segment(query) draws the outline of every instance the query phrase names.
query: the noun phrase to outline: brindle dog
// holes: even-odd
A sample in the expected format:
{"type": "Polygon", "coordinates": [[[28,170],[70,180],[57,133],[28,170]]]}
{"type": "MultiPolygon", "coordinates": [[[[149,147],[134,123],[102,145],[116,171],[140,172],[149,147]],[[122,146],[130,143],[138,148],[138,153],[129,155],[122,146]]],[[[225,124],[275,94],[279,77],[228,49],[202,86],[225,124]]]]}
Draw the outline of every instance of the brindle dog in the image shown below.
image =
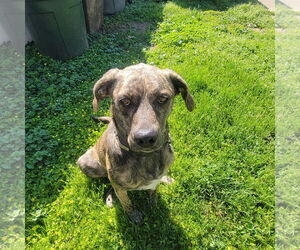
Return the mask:
{"type": "Polygon", "coordinates": [[[97,119],[110,124],[95,145],[79,158],[77,163],[85,174],[93,178],[108,177],[116,194],[132,221],[139,224],[142,222],[142,216],[140,212],[134,209],[126,191],[135,190],[150,190],[150,196],[155,201],[157,187],[160,182],[171,183],[173,179],[167,176],[167,171],[174,158],[169,136],[167,120],[171,110],[174,96],[181,94],[189,111],[193,110],[195,105],[186,83],[177,73],[168,69],[163,70],[153,66],[142,64],[127,67],[123,70],[111,69],[96,83],[93,89],[94,98],[93,107],[96,113],[100,101],[109,96],[112,100],[111,110],[112,118],[105,117],[97,119]]]}

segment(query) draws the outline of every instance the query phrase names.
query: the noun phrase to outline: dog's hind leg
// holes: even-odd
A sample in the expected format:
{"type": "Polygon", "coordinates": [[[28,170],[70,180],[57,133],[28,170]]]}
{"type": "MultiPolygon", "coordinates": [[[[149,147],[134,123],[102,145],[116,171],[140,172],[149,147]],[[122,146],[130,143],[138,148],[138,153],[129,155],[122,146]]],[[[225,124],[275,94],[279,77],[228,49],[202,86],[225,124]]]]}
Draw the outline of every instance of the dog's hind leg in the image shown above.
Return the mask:
{"type": "Polygon", "coordinates": [[[85,154],[84,154],[78,159],[77,163],[82,171],[84,173],[88,176],[94,178],[106,177],[107,176],[107,172],[105,168],[102,166],[98,160],[98,158],[96,152],[94,148],[91,148],[87,150],[85,154]]]}

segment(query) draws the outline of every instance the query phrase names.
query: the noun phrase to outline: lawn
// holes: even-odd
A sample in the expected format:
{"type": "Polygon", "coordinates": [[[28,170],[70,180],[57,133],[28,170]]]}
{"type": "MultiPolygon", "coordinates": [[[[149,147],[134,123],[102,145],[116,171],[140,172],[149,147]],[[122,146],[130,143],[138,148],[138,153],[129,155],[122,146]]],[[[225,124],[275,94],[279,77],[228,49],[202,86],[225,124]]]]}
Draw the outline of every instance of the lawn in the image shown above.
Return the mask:
{"type": "MultiPolygon", "coordinates": [[[[136,0],[120,14],[106,18],[103,32],[89,37],[90,48],[81,56],[64,62],[55,61],[40,54],[34,45],[26,46],[26,240],[28,249],[219,249],[274,248],[274,139],[275,135],[274,112],[274,25],[273,14],[257,3],[216,1],[181,0],[158,3],[151,1],[136,0]],[[119,203],[112,209],[105,207],[104,198],[110,184],[105,180],[91,180],[83,175],[75,163],[78,157],[93,144],[105,129],[105,125],[95,124],[90,117],[92,113],[92,88],[96,80],[109,69],[115,67],[121,68],[142,61],[163,68],[171,68],[182,76],[188,83],[197,105],[193,113],[187,111],[181,98],[177,97],[169,122],[176,159],[169,174],[176,180],[175,184],[160,187],[157,207],[151,209],[143,191],[130,193],[135,205],[145,214],[145,224],[141,226],[133,225],[124,214],[119,203]]],[[[108,115],[109,101],[105,101],[98,114],[108,115]]]]}

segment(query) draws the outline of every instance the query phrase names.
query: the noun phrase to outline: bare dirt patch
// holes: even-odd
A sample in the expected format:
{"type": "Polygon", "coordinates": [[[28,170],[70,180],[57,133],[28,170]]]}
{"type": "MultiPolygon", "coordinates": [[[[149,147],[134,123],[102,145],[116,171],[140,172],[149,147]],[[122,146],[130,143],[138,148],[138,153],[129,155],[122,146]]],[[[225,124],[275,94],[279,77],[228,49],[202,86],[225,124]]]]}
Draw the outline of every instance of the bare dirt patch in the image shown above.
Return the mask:
{"type": "Polygon", "coordinates": [[[262,33],[263,31],[264,33],[264,30],[260,28],[251,28],[251,30],[262,33]]]}
{"type": "Polygon", "coordinates": [[[283,32],[287,31],[283,28],[275,28],[275,32],[285,33],[283,32]]]}
{"type": "Polygon", "coordinates": [[[137,22],[133,21],[125,24],[117,25],[112,25],[108,27],[105,27],[103,30],[104,33],[111,33],[126,32],[129,30],[133,30],[134,32],[139,34],[146,33],[148,29],[150,26],[150,24],[146,22],[137,22]]]}
{"type": "Polygon", "coordinates": [[[129,24],[130,28],[134,29],[137,33],[145,33],[149,27],[150,26],[149,23],[145,22],[130,22],[129,24]]]}

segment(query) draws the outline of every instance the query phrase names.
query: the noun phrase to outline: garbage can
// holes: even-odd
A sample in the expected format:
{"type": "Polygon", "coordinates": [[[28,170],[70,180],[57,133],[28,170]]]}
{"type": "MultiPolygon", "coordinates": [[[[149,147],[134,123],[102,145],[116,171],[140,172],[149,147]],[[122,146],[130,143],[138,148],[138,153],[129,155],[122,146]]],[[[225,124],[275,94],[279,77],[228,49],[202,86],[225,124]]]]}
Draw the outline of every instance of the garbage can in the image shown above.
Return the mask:
{"type": "Polygon", "coordinates": [[[88,47],[87,35],[86,32],[85,19],[81,0],[26,0],[26,23],[29,29],[33,39],[42,54],[49,56],[55,59],[68,59],[82,54],[88,47]]]}
{"type": "Polygon", "coordinates": [[[94,33],[100,30],[101,27],[103,23],[103,0],[83,0],[83,5],[85,14],[85,18],[87,29],[89,33],[94,33]]]}
{"type": "Polygon", "coordinates": [[[125,0],[104,0],[104,14],[106,14],[111,15],[121,11],[125,8],[125,0]]]}

